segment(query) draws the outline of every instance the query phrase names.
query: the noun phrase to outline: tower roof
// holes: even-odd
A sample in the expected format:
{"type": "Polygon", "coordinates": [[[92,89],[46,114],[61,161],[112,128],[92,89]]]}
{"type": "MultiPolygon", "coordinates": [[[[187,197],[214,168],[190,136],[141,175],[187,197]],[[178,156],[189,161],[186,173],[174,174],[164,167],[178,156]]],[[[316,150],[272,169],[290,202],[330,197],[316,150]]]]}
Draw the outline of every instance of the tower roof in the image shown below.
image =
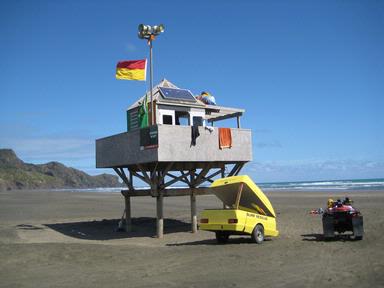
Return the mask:
{"type": "MultiPolygon", "coordinates": [[[[153,87],[153,100],[158,104],[177,106],[190,107],[201,108],[205,109],[206,113],[206,118],[209,122],[218,121],[239,116],[243,115],[245,110],[243,109],[226,107],[214,105],[207,105],[200,101],[196,99],[196,102],[192,103],[189,101],[184,101],[181,99],[165,99],[162,95],[159,89],[160,87],[168,88],[181,89],[166,79],[164,79],[157,84],[157,85],[153,87]]],[[[128,109],[129,110],[133,109],[141,105],[147,94],[148,98],[148,101],[150,101],[150,93],[148,90],[147,93],[140,98],[131,105],[128,109]]]]}
{"type": "MultiPolygon", "coordinates": [[[[181,89],[166,79],[162,79],[156,86],[154,86],[152,91],[153,95],[153,101],[155,101],[159,104],[165,104],[178,105],[192,107],[205,107],[204,103],[201,102],[197,100],[196,103],[193,103],[179,99],[171,99],[173,100],[165,99],[161,94],[159,88],[164,87],[164,88],[168,88],[181,89]]],[[[142,101],[144,101],[144,100],[147,95],[148,99],[149,102],[150,98],[150,91],[147,91],[145,95],[144,95],[132,104],[128,109],[129,110],[130,110],[137,107],[141,105],[142,101]]]]}

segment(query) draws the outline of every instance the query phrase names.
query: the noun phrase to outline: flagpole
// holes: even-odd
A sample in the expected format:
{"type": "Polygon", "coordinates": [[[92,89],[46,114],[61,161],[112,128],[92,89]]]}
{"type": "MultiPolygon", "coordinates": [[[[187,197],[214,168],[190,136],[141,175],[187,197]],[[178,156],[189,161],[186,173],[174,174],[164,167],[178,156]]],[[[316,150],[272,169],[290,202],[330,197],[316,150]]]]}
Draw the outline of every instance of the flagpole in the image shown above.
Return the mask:
{"type": "MultiPolygon", "coordinates": [[[[151,122],[147,124],[153,125],[155,124],[155,120],[153,94],[153,73],[152,52],[152,42],[155,38],[158,35],[163,32],[164,32],[164,24],[156,25],[152,27],[148,25],[140,24],[138,28],[138,37],[141,39],[147,39],[150,50],[150,99],[151,103],[150,107],[151,113],[151,122]]],[[[147,99],[147,93],[146,95],[146,101],[147,99]]]]}
{"type": "Polygon", "coordinates": [[[148,39],[150,50],[150,87],[150,99],[151,103],[150,107],[151,113],[151,125],[153,125],[155,124],[154,117],[154,111],[153,94],[153,71],[152,54],[152,37],[150,37],[149,41],[148,39]]]}

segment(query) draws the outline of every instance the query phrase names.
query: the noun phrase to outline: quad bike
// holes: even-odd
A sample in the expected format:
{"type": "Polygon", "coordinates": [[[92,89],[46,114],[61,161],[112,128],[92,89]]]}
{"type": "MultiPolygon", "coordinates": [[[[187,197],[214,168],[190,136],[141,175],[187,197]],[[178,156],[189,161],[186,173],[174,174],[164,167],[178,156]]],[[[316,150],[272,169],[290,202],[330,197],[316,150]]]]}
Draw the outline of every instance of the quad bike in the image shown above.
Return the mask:
{"type": "Polygon", "coordinates": [[[329,240],[335,238],[335,231],[340,235],[346,232],[352,232],[354,240],[362,240],[364,232],[363,225],[363,217],[360,212],[356,209],[349,205],[340,205],[332,208],[326,209],[322,216],[323,230],[325,240],[329,240]]]}

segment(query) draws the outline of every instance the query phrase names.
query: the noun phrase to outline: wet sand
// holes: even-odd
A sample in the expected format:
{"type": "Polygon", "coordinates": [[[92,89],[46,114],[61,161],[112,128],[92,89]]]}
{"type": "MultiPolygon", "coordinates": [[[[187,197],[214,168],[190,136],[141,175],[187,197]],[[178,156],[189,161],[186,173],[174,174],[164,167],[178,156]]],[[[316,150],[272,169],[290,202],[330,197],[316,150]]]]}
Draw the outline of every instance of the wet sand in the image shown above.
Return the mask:
{"type": "MultiPolygon", "coordinates": [[[[258,245],[251,242],[249,237],[232,237],[227,245],[217,245],[213,233],[201,231],[195,234],[190,233],[189,197],[173,197],[164,199],[165,234],[163,239],[155,239],[155,199],[145,197],[132,199],[132,213],[135,230],[131,233],[114,232],[123,211],[123,197],[117,193],[35,191],[12,191],[0,192],[0,287],[317,287],[350,287],[356,285],[360,287],[384,287],[384,192],[266,192],[278,215],[277,222],[280,236],[258,245]],[[343,237],[331,242],[324,242],[322,238],[321,216],[308,214],[310,210],[323,207],[330,194],[338,197],[350,196],[363,214],[365,234],[363,241],[353,241],[343,237]]],[[[221,207],[217,199],[213,196],[197,196],[198,210],[221,207]]]]}

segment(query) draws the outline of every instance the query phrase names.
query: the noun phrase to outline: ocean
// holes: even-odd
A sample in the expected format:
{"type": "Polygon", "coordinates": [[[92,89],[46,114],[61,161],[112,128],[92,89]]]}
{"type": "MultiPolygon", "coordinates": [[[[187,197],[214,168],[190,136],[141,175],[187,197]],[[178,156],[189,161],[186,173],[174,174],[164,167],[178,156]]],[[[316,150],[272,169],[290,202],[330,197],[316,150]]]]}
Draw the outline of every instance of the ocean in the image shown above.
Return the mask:
{"type": "Polygon", "coordinates": [[[341,180],[310,181],[290,182],[262,183],[258,184],[259,187],[266,190],[299,190],[312,191],[327,190],[325,191],[333,190],[337,191],[344,190],[382,190],[384,191],[384,177],[379,179],[363,179],[341,180]]]}
{"type": "MultiPolygon", "coordinates": [[[[332,191],[330,190],[339,191],[345,190],[376,191],[384,191],[384,178],[378,179],[364,179],[342,180],[309,181],[291,182],[256,183],[262,190],[271,191],[275,190],[284,191],[332,191]]],[[[87,192],[115,192],[120,193],[122,188],[113,188],[104,187],[100,188],[78,189],[54,189],[60,191],[87,192]]],[[[149,187],[139,187],[136,189],[145,189],[149,187]]]]}

